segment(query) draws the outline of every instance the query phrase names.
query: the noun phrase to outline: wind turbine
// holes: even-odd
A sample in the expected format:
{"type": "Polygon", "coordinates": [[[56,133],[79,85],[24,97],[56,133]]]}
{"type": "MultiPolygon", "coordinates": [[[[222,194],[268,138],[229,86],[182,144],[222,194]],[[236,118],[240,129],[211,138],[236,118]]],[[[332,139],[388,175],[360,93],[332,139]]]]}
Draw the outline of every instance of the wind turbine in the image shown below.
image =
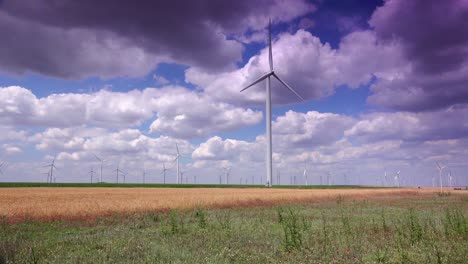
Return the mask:
{"type": "Polygon", "coordinates": [[[54,169],[58,170],[57,169],[55,165],[55,161],[56,157],[54,157],[51,163],[52,164],[49,164],[42,167],[50,167],[50,173],[48,181],[50,183],[52,183],[54,178],[53,177],[53,171],[54,169]]]}
{"type": "Polygon", "coordinates": [[[384,176],[384,186],[387,186],[388,184],[387,171],[385,171],[384,176]]]}
{"type": "Polygon", "coordinates": [[[4,163],[5,162],[1,162],[0,165],[0,174],[4,175],[3,174],[3,172],[1,168],[3,167],[4,163]]]}
{"type": "Polygon", "coordinates": [[[142,177],[143,179],[143,184],[145,184],[146,173],[146,169],[144,163],[143,165],[142,177]]]}
{"type": "Polygon", "coordinates": [[[49,172],[45,172],[42,174],[47,174],[47,182],[49,182],[50,172],[48,171],[49,172]]]}
{"type": "Polygon", "coordinates": [[[176,161],[177,171],[177,183],[180,184],[181,182],[181,177],[180,173],[179,160],[181,156],[184,156],[182,155],[181,155],[179,151],[178,145],[176,142],[176,147],[177,153],[176,158],[174,160],[176,161]]]}
{"type": "Polygon", "coordinates": [[[394,178],[397,184],[398,188],[400,188],[400,172],[402,171],[398,170],[400,171],[397,171],[394,178]]]}
{"type": "Polygon", "coordinates": [[[281,185],[281,175],[279,169],[277,172],[277,184],[280,185],[281,185]]]}
{"type": "Polygon", "coordinates": [[[305,180],[305,185],[308,186],[308,178],[306,166],[304,167],[303,176],[305,180]]]}
{"type": "Polygon", "coordinates": [[[440,192],[442,192],[442,172],[445,167],[446,169],[446,166],[441,165],[438,161],[436,164],[439,171],[440,188],[440,192]]]}
{"type": "Polygon", "coordinates": [[[304,100],[296,91],[287,84],[274,72],[273,65],[272,47],[271,38],[271,18],[269,24],[269,65],[270,71],[259,78],[249,85],[244,88],[239,92],[241,92],[266,79],[266,141],[267,145],[266,154],[266,186],[271,188],[272,182],[272,136],[271,125],[272,121],[271,104],[271,77],[275,78],[298,97],[302,100],[304,100]]]}
{"type": "Polygon", "coordinates": [[[165,163],[163,161],[163,168],[162,172],[163,176],[163,183],[166,184],[166,171],[169,170],[165,167],[165,163]]]}
{"type": "Polygon", "coordinates": [[[119,169],[119,164],[118,162],[116,170],[113,171],[116,172],[116,181],[118,185],[119,182],[119,173],[122,173],[122,175],[124,174],[122,170],[119,169]]]}
{"type": "Polygon", "coordinates": [[[93,183],[94,170],[92,166],[91,169],[89,173],[91,176],[91,183],[93,183]]]}
{"type": "Polygon", "coordinates": [[[450,168],[449,171],[447,175],[447,180],[449,188],[450,187],[452,187],[452,178],[453,180],[452,175],[450,168]]]}
{"type": "Polygon", "coordinates": [[[100,182],[103,182],[103,165],[106,160],[103,159],[94,154],[93,154],[97,160],[101,163],[100,166],[100,182]]]}
{"type": "Polygon", "coordinates": [[[226,184],[229,184],[229,179],[231,168],[232,167],[223,167],[223,168],[225,172],[225,176],[226,184]]]}
{"type": "Polygon", "coordinates": [[[327,181],[329,186],[331,186],[333,179],[333,175],[330,171],[328,172],[327,173],[327,181]]]}

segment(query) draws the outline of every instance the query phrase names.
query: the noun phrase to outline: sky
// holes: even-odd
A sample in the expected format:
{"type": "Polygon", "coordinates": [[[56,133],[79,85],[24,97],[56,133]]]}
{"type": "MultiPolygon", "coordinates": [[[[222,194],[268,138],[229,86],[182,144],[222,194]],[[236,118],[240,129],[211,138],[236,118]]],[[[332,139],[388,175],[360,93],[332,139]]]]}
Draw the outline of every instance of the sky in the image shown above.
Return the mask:
{"type": "Polygon", "coordinates": [[[448,167],[442,171],[442,185],[468,185],[468,0],[388,0],[384,1],[364,0],[263,0],[137,1],[45,0],[0,0],[0,165],[0,181],[47,181],[48,166],[56,156],[56,182],[89,182],[100,177],[98,156],[104,160],[102,181],[115,183],[117,166],[126,173],[126,182],[142,182],[144,170],[146,182],[162,182],[163,163],[167,168],[166,182],[176,182],[176,142],[182,155],[180,160],[183,182],[212,183],[225,182],[225,168],[230,167],[229,183],[263,184],[265,180],[265,88],[262,83],[240,94],[243,87],[268,71],[268,20],[272,19],[272,44],[275,72],[306,99],[301,102],[288,90],[272,80],[273,120],[273,184],[320,184],[397,185],[396,172],[400,171],[400,184],[411,186],[439,186],[440,180],[436,162],[448,167]]]}

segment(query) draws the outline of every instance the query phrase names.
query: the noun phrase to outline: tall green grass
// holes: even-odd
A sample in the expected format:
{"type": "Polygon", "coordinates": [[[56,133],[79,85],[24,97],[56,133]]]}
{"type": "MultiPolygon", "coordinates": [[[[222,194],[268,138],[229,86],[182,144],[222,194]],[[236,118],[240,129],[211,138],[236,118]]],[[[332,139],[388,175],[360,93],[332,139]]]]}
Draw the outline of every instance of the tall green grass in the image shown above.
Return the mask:
{"type": "Polygon", "coordinates": [[[73,222],[57,222],[47,223],[29,222],[10,225],[5,218],[0,219],[0,263],[451,263],[466,263],[468,243],[468,204],[454,195],[442,199],[435,194],[426,202],[421,204],[421,198],[394,198],[391,202],[359,201],[344,197],[334,201],[267,208],[214,209],[198,208],[191,210],[172,210],[165,213],[152,212],[131,216],[120,216],[98,219],[95,223],[73,222]]]}

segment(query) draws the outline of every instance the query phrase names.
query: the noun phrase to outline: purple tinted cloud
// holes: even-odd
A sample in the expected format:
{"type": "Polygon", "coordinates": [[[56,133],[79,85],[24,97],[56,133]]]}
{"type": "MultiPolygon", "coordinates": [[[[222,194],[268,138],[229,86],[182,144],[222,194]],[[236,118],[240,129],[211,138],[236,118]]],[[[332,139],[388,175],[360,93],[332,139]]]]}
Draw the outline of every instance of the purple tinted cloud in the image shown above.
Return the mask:
{"type": "Polygon", "coordinates": [[[468,56],[468,1],[464,0],[446,0],[442,1],[434,0],[414,0],[410,1],[404,0],[387,0],[383,7],[377,8],[369,22],[374,28],[380,38],[387,41],[398,40],[403,42],[407,57],[416,64],[418,70],[429,73],[440,73],[455,70],[462,65],[468,56]]]}
{"type": "MultiPolygon", "coordinates": [[[[61,49],[76,53],[81,51],[85,43],[96,41],[100,44],[108,41],[120,46],[141,49],[141,57],[154,56],[159,58],[164,57],[164,61],[183,63],[213,70],[223,69],[233,67],[235,62],[241,59],[242,45],[234,40],[227,39],[227,35],[241,34],[248,30],[258,30],[264,28],[270,15],[275,21],[288,21],[315,10],[314,6],[302,0],[285,1],[221,1],[215,0],[193,1],[140,1],[136,4],[130,1],[113,1],[109,0],[97,1],[86,0],[82,1],[63,0],[59,2],[47,0],[21,0],[17,1],[4,1],[0,8],[0,18],[10,16],[9,25],[0,28],[0,35],[5,36],[14,36],[20,26],[21,39],[4,43],[9,54],[0,54],[0,62],[5,67],[18,71],[29,70],[61,77],[81,77],[83,69],[69,69],[72,73],[63,73],[63,68],[68,69],[74,58],[60,53],[61,49]],[[25,46],[29,46],[37,40],[33,37],[38,35],[40,47],[31,49],[29,56],[23,56],[25,46]],[[69,37],[71,30],[89,31],[88,35],[80,35],[75,38],[69,37]],[[52,65],[48,65],[48,56],[55,57],[52,65]],[[60,32],[52,35],[47,33],[54,30],[60,32]],[[25,24],[29,31],[24,29],[25,24]]],[[[117,49],[110,57],[119,57],[121,52],[117,49]]],[[[128,57],[127,64],[140,63],[128,57]]],[[[113,63],[104,61],[105,65],[112,69],[113,63]]],[[[140,69],[140,74],[146,74],[147,68],[140,69]]],[[[94,56],[100,60],[99,52],[94,56]]],[[[96,70],[97,76],[102,73],[96,70]]],[[[121,75],[119,73],[109,75],[121,75]]]]}
{"type": "Polygon", "coordinates": [[[423,0],[407,1],[403,0],[389,0],[381,7],[377,8],[369,22],[374,29],[380,42],[390,44],[398,43],[403,55],[402,67],[395,73],[385,77],[379,76],[372,88],[373,94],[368,99],[369,103],[390,109],[408,111],[429,111],[448,107],[457,104],[468,103],[468,1],[464,0],[431,1],[423,0]]]}

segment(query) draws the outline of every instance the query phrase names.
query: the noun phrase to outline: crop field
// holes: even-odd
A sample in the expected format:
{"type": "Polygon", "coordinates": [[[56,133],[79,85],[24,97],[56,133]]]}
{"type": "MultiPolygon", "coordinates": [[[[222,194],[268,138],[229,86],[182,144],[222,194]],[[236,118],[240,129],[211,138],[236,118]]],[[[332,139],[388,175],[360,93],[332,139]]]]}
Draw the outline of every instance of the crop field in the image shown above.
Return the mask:
{"type": "Polygon", "coordinates": [[[468,263],[468,191],[447,191],[440,193],[433,189],[321,189],[203,188],[50,188],[0,188],[0,216],[0,263],[468,263]]]}
{"type": "Polygon", "coordinates": [[[76,187],[60,188],[55,187],[51,188],[6,188],[0,189],[0,215],[4,217],[10,222],[19,222],[29,220],[71,220],[76,219],[91,220],[97,217],[119,214],[143,213],[149,211],[166,211],[170,209],[187,209],[197,207],[218,208],[241,207],[249,207],[257,205],[269,205],[302,202],[313,202],[335,198],[339,196],[350,196],[356,199],[363,199],[374,196],[388,195],[404,193],[408,195],[422,193],[432,193],[434,190],[402,189],[295,189],[223,188],[80,188],[76,187]]]}

